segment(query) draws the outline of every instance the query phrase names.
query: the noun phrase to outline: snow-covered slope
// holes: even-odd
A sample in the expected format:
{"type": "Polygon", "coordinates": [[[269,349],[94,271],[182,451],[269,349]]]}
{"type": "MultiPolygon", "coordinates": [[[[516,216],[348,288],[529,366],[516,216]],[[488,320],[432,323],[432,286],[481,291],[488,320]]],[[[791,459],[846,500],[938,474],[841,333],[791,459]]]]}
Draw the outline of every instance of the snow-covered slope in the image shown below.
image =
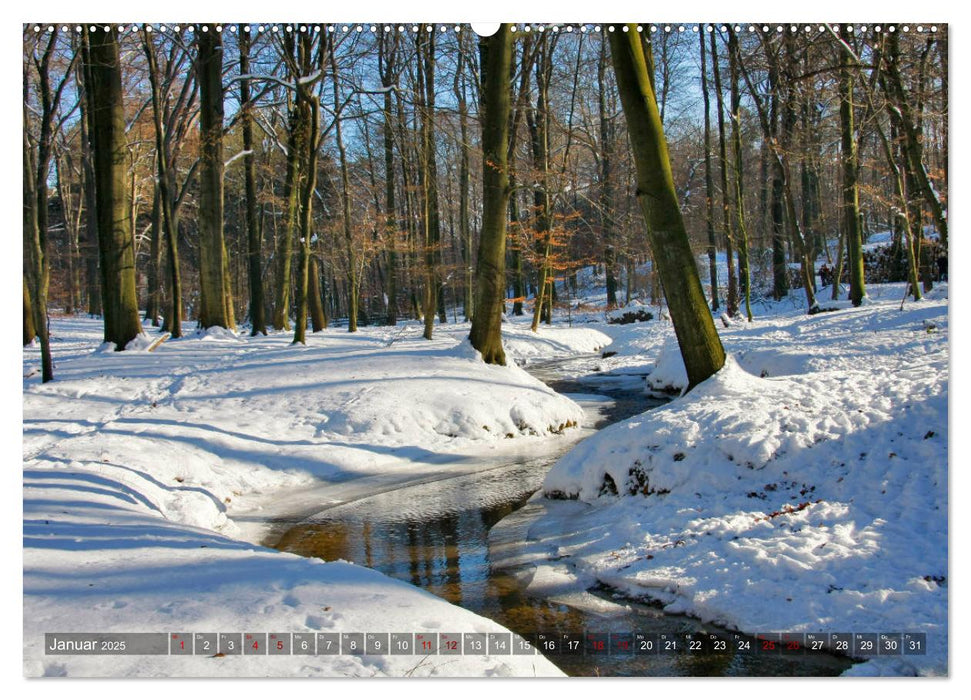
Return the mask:
{"type": "MultiPolygon", "coordinates": [[[[517,367],[485,367],[464,339],[468,327],[424,341],[417,326],[364,330],[354,335],[335,329],[309,337],[307,347],[291,346],[286,334],[254,339],[211,333],[165,343],[154,352],[100,350],[99,321],[55,318],[53,328],[57,381],[42,386],[33,370],[39,362],[36,347],[24,352],[24,671],[26,675],[139,676],[166,675],[562,675],[541,656],[382,657],[188,658],[44,656],[42,646],[44,632],[95,631],[233,631],[476,632],[503,631],[501,626],[359,565],[308,560],[242,542],[233,514],[258,508],[267,497],[320,483],[392,477],[399,481],[454,469],[464,456],[499,451],[516,442],[541,444],[581,421],[581,409],[517,367]]],[[[559,342],[568,352],[574,332],[546,333],[544,342],[559,342]]]]}
{"type": "MultiPolygon", "coordinates": [[[[719,330],[731,357],[719,373],[669,405],[604,429],[562,458],[545,478],[545,492],[581,503],[550,503],[548,513],[529,533],[546,556],[565,557],[581,581],[600,580],[634,595],[647,595],[665,602],[670,612],[683,612],[745,631],[926,632],[928,656],[882,657],[854,669],[854,673],[947,674],[948,330],[946,286],[938,287],[926,301],[900,308],[901,286],[871,290],[871,304],[810,317],[780,306],[753,322],[719,330]]],[[[654,369],[665,376],[655,383],[677,382],[671,367],[671,328],[654,323],[650,348],[663,348],[654,369]]]]}

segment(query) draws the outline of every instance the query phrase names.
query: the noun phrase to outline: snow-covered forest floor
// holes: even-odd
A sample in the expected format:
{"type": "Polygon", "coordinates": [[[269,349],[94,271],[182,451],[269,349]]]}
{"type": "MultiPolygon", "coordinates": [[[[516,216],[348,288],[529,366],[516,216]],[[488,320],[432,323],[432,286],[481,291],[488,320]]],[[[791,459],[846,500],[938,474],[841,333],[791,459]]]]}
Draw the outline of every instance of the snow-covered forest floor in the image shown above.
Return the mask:
{"type": "MultiPolygon", "coordinates": [[[[501,631],[501,626],[368,569],[345,563],[321,563],[247,544],[260,530],[242,530],[232,518],[321,483],[347,483],[346,494],[482,467],[482,454],[538,449],[582,420],[581,409],[517,367],[488,367],[478,361],[460,329],[444,328],[431,343],[421,339],[419,326],[364,330],[354,335],[337,328],[311,336],[306,347],[291,346],[289,333],[254,339],[213,333],[164,343],[154,352],[116,353],[100,348],[100,320],[62,317],[52,324],[57,381],[43,386],[36,375],[24,380],[24,574],[25,674],[30,675],[163,675],[174,672],[169,659],[146,657],[43,657],[43,632],[199,630],[359,631],[501,631]]],[[[179,675],[561,675],[543,657],[293,657],[285,659],[196,658],[179,664],[179,675]]],[[[598,349],[610,340],[593,329],[552,329],[533,339],[526,328],[517,346],[535,354],[574,354],[598,349]]],[[[36,348],[24,350],[25,377],[39,364],[36,348]]]]}
{"type": "MultiPolygon", "coordinates": [[[[43,656],[44,631],[303,631],[500,631],[500,625],[361,566],[308,560],[257,546],[261,532],[246,516],[298,510],[312,501],[315,484],[340,484],[339,497],[480,468],[484,457],[543,451],[573,435],[582,410],[513,364],[505,368],[483,366],[465,340],[468,324],[440,326],[429,343],[417,325],[308,334],[307,347],[291,346],[289,333],[256,338],[211,334],[166,342],[153,353],[100,351],[100,320],[55,317],[52,328],[57,381],[40,385],[38,349],[24,350],[24,671],[26,675],[168,675],[172,661],[149,657],[43,656]]],[[[946,674],[947,584],[948,305],[946,285],[900,311],[901,285],[871,286],[868,305],[808,317],[795,299],[755,307],[756,321],[718,329],[731,359],[721,373],[667,406],[606,428],[561,459],[547,477],[544,490],[577,500],[547,501],[521,558],[537,565],[531,586],[586,587],[598,580],[634,596],[649,596],[683,612],[745,631],[927,632],[928,656],[881,659],[854,668],[854,672],[946,674]]],[[[536,336],[525,318],[510,319],[503,329],[508,355],[521,362],[610,350],[600,369],[621,375],[645,371],[654,391],[683,385],[684,377],[670,322],[661,320],[609,326],[595,296],[536,336]]],[[[560,675],[542,656],[378,657],[232,657],[180,660],[179,675],[560,675]]]]}
{"type": "MultiPolygon", "coordinates": [[[[661,601],[668,612],[681,612],[745,632],[926,632],[927,656],[880,657],[853,668],[850,674],[947,674],[948,532],[948,310],[946,285],[937,286],[924,302],[900,304],[904,285],[871,285],[868,304],[809,317],[789,299],[755,308],[757,319],[718,329],[730,358],[721,372],[666,406],[605,428],[563,457],[548,473],[543,492],[566,500],[533,499],[546,510],[529,529],[531,544],[518,559],[537,563],[531,590],[585,588],[599,581],[633,596],[661,601]]],[[[651,333],[652,322],[623,326],[610,348],[620,353],[604,361],[605,369],[641,364],[654,388],[684,387],[686,380],[671,330],[651,333]]]]}

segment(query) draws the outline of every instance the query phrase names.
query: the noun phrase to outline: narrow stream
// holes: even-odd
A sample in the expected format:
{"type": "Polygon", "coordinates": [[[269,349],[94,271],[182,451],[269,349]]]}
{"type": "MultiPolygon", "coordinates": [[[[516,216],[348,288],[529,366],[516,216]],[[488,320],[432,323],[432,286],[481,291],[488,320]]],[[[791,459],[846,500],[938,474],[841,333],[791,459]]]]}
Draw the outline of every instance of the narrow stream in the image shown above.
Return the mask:
{"type": "MultiPolygon", "coordinates": [[[[406,486],[330,507],[272,537],[277,549],[327,560],[346,559],[411,583],[464,608],[490,618],[524,637],[537,633],[634,632],[679,634],[692,633],[727,633],[682,615],[667,615],[651,605],[616,599],[610,590],[594,589],[557,600],[525,595],[521,569],[501,567],[499,550],[513,552],[526,535],[524,522],[542,506],[528,502],[557,458],[576,443],[572,442],[541,458],[525,458],[476,473],[406,486]],[[501,542],[489,538],[494,525],[514,512],[517,516],[503,523],[501,542]]],[[[697,654],[686,652],[672,655],[628,656],[556,655],[549,659],[571,676],[838,675],[851,665],[848,659],[829,655],[697,654]]],[[[586,434],[664,403],[643,394],[643,374],[599,374],[599,356],[593,355],[534,364],[526,369],[557,391],[571,396],[586,409],[586,434]]]]}

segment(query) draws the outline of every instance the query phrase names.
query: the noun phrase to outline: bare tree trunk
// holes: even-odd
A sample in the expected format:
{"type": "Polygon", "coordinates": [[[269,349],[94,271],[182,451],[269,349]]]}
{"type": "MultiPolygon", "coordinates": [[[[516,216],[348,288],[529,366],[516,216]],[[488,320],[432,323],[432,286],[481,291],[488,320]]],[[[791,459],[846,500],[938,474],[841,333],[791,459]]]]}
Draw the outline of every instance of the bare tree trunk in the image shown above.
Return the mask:
{"type": "Polygon", "coordinates": [[[149,263],[147,273],[148,280],[147,301],[144,321],[150,321],[153,327],[159,327],[161,287],[160,272],[162,260],[161,238],[162,234],[162,221],[160,197],[158,182],[154,188],[151,219],[149,263]]]}
{"type": "Polygon", "coordinates": [[[382,34],[378,36],[379,46],[378,59],[382,82],[382,86],[385,90],[383,110],[384,124],[383,144],[384,148],[386,226],[387,280],[387,325],[396,326],[398,318],[398,276],[397,245],[399,236],[395,192],[393,99],[392,90],[397,84],[396,76],[395,57],[397,46],[397,39],[391,39],[394,43],[390,46],[387,38],[382,34]]]}
{"type": "Polygon", "coordinates": [[[854,306],[859,306],[866,295],[865,286],[861,234],[859,225],[860,219],[858,180],[858,158],[854,128],[853,83],[849,70],[849,57],[843,50],[837,49],[839,56],[839,83],[841,139],[841,161],[843,174],[842,191],[842,209],[849,263],[850,300],[854,306]]]}
{"type": "MultiPolygon", "coordinates": [[[[774,164],[771,189],[772,249],[773,298],[778,301],[789,294],[789,277],[786,256],[786,235],[783,200],[783,186],[784,174],[780,160],[776,160],[774,164]]],[[[769,127],[768,142],[779,142],[779,117],[780,105],[778,56],[767,43],[766,52],[769,65],[768,77],[769,83],[769,94],[768,121],[769,127]]],[[[733,74],[733,85],[737,88],[738,78],[737,69],[733,74]]],[[[743,275],[747,291],[749,283],[748,272],[743,275]]],[[[746,309],[749,309],[749,295],[746,291],[746,309]]],[[[741,56],[736,54],[736,61],[741,61],[741,56]]],[[[733,111],[737,107],[733,101],[733,111]]]]}
{"type": "Polygon", "coordinates": [[[480,103],[482,114],[483,181],[483,221],[476,266],[476,312],[472,321],[470,339],[474,348],[480,352],[485,363],[506,365],[501,336],[501,319],[505,293],[505,269],[506,217],[509,193],[508,170],[508,147],[510,100],[509,76],[512,48],[512,37],[509,24],[502,24],[496,34],[480,40],[482,93],[480,103]]]}
{"type": "MultiPolygon", "coordinates": [[[[298,110],[302,110],[302,119],[306,124],[306,151],[298,156],[305,162],[302,168],[304,176],[300,194],[300,227],[301,245],[296,288],[296,311],[293,343],[306,344],[305,337],[309,307],[308,299],[311,270],[311,253],[313,197],[317,180],[317,169],[320,135],[319,121],[320,107],[319,100],[311,93],[311,87],[315,81],[308,79],[314,66],[312,62],[312,36],[307,32],[299,37],[299,53],[300,77],[297,84],[298,96],[298,110]]],[[[319,72],[323,70],[323,48],[321,48],[319,72]]]]}
{"type": "Polygon", "coordinates": [[[127,180],[128,146],[126,138],[119,48],[114,28],[110,31],[84,31],[89,99],[89,134],[92,144],[98,224],[99,246],[106,342],[114,343],[117,350],[124,350],[128,343],[142,332],[137,301],[133,231],[131,227],[131,195],[127,180]]]}
{"type": "Polygon", "coordinates": [[[710,101],[708,91],[708,86],[706,60],[706,46],[704,32],[699,32],[701,64],[701,79],[704,104],[704,140],[705,162],[706,204],[706,223],[708,238],[709,275],[711,287],[711,307],[713,311],[717,311],[719,307],[717,264],[717,249],[714,222],[714,189],[711,159],[710,117],[710,101]]]}
{"type": "Polygon", "coordinates": [[[200,235],[199,256],[199,276],[201,292],[199,323],[202,328],[221,327],[232,330],[235,326],[223,228],[223,115],[222,59],[223,55],[221,37],[215,30],[215,25],[201,25],[197,34],[197,52],[196,71],[200,87],[200,162],[199,231],[200,235]]]}
{"type": "Polygon", "coordinates": [[[616,252],[614,242],[612,161],[614,134],[613,124],[608,115],[606,88],[606,69],[608,61],[606,42],[602,42],[597,65],[598,95],[598,111],[600,134],[600,214],[603,243],[603,259],[605,268],[607,303],[607,310],[617,308],[616,252]]]}
{"type": "Polygon", "coordinates": [[[417,35],[418,62],[417,79],[417,103],[421,124],[421,166],[419,170],[419,182],[422,194],[422,219],[426,282],[422,312],[424,317],[424,338],[431,340],[433,332],[436,309],[443,324],[446,318],[442,293],[441,268],[442,259],[437,177],[434,115],[435,103],[435,46],[434,33],[422,32],[417,35]]]}
{"type": "Polygon", "coordinates": [[[466,93],[465,56],[465,33],[460,33],[459,38],[458,60],[455,77],[454,92],[458,108],[460,137],[459,192],[459,235],[462,260],[464,269],[463,312],[466,321],[470,321],[473,315],[474,271],[472,257],[472,232],[470,218],[470,157],[471,145],[469,141],[468,118],[468,110],[466,93]]]}
{"type": "MultiPolygon", "coordinates": [[[[29,276],[34,292],[32,300],[29,294],[25,294],[25,311],[30,309],[34,315],[32,329],[40,341],[42,361],[42,382],[53,381],[53,364],[50,346],[47,309],[47,291],[49,280],[49,269],[46,257],[46,236],[41,235],[38,220],[36,181],[33,152],[27,137],[27,112],[25,99],[24,116],[23,153],[23,193],[24,197],[23,220],[23,228],[25,255],[28,262],[29,276]]],[[[27,328],[25,323],[25,340],[27,336],[27,328]]]]}
{"type": "Polygon", "coordinates": [[[310,260],[309,283],[309,297],[310,311],[312,326],[312,331],[316,333],[326,328],[328,324],[327,314],[323,302],[323,297],[320,282],[320,276],[317,258],[312,256],[310,260]]]}
{"type": "Polygon", "coordinates": [[[167,331],[175,338],[181,337],[182,311],[181,275],[178,254],[178,240],[177,199],[174,186],[174,180],[169,161],[169,141],[172,136],[164,131],[164,103],[161,85],[162,77],[159,73],[154,46],[149,33],[143,30],[143,44],[147,58],[149,78],[151,87],[156,146],[158,209],[158,223],[160,227],[160,236],[166,240],[168,256],[168,267],[171,304],[170,308],[165,314],[163,330],[167,331]]]}
{"type": "Polygon", "coordinates": [[[328,51],[330,59],[334,93],[335,135],[338,148],[341,178],[341,197],[344,239],[348,265],[348,332],[356,332],[358,328],[359,286],[357,271],[357,256],[354,249],[350,202],[350,186],[346,150],[343,137],[338,67],[334,51],[328,51]]]}
{"type": "Polygon", "coordinates": [[[751,307],[751,288],[748,248],[748,236],[745,222],[743,176],[744,167],[742,155],[740,112],[739,67],[741,60],[737,38],[731,26],[728,26],[729,44],[728,48],[730,73],[732,136],[734,157],[736,218],[740,285],[743,296],[746,316],[750,322],[753,318],[751,307]]]}
{"type": "Polygon", "coordinates": [[[710,35],[713,75],[715,88],[719,139],[719,156],[722,197],[722,220],[726,251],[728,285],[726,302],[726,311],[729,317],[735,317],[738,313],[738,284],[734,261],[734,237],[728,178],[728,161],[724,117],[723,94],[721,82],[717,48],[714,31],[710,35]]]}
{"type": "Polygon", "coordinates": [[[102,313],[102,294],[99,264],[95,180],[88,125],[89,121],[87,117],[90,109],[85,66],[79,60],[76,71],[81,111],[80,125],[82,172],[82,187],[84,196],[85,228],[83,243],[78,243],[85,262],[85,280],[88,314],[94,317],[102,313]]]}
{"type": "Polygon", "coordinates": [[[637,170],[638,197],[647,225],[647,229],[687,373],[689,390],[715,373],[725,364],[725,353],[708,309],[689,243],[674,185],[665,137],[646,61],[635,24],[625,27],[619,25],[609,35],[612,58],[637,170]]]}
{"type": "MultiPolygon", "coordinates": [[[[265,314],[265,305],[262,272],[262,248],[263,238],[257,208],[255,165],[256,158],[253,135],[253,120],[252,113],[255,106],[251,103],[249,79],[240,79],[241,125],[244,151],[248,153],[244,158],[244,176],[245,180],[248,274],[249,298],[249,314],[252,327],[251,335],[267,334],[265,314]]],[[[247,25],[241,24],[238,28],[240,60],[240,74],[249,75],[249,62],[250,38],[247,25]]]]}
{"type": "Polygon", "coordinates": [[[539,274],[531,330],[537,332],[540,321],[551,323],[553,294],[552,253],[553,243],[551,201],[549,190],[549,138],[550,122],[548,93],[552,70],[551,49],[547,36],[543,35],[539,40],[536,70],[537,98],[536,108],[528,111],[526,115],[530,133],[535,175],[534,193],[535,229],[539,237],[537,243],[539,274]]]}
{"type": "Polygon", "coordinates": [[[924,165],[920,131],[916,125],[922,116],[920,111],[915,115],[903,87],[899,66],[900,51],[898,33],[890,34],[888,54],[884,57],[886,69],[882,75],[886,76],[884,83],[888,97],[896,109],[904,139],[904,154],[918,190],[923,197],[930,211],[940,236],[942,246],[947,250],[948,242],[947,216],[941,201],[931,182],[924,165]]]}
{"type": "Polygon", "coordinates": [[[23,276],[23,345],[27,346],[33,341],[37,334],[34,322],[34,313],[31,301],[30,293],[26,275],[23,276]]]}

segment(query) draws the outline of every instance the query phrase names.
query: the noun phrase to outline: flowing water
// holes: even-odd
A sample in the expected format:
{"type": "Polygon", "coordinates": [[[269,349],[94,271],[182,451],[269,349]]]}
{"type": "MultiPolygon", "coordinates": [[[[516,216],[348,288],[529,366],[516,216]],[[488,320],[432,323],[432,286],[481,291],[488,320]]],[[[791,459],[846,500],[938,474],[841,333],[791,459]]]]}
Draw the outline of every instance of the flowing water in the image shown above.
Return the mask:
{"type": "MultiPolygon", "coordinates": [[[[545,506],[529,499],[540,487],[545,474],[560,455],[577,443],[573,440],[540,457],[519,457],[473,473],[403,486],[341,503],[296,522],[278,522],[269,541],[280,550],[329,560],[342,559],[361,564],[420,587],[455,604],[496,621],[525,638],[537,633],[640,632],[651,634],[726,633],[684,616],[664,614],[658,607],[621,599],[610,591],[596,588],[550,599],[526,595],[522,568],[511,563],[531,521],[545,506]],[[505,518],[502,526],[490,537],[493,527],[505,518]]],[[[548,658],[569,675],[647,676],[726,675],[837,675],[850,666],[849,660],[831,655],[792,656],[751,653],[699,654],[687,651],[669,655],[637,656],[556,655],[548,658]]],[[[647,397],[643,391],[643,374],[599,374],[599,356],[587,356],[533,365],[526,369],[558,391],[572,396],[584,407],[587,418],[582,435],[664,403],[647,397]]]]}

